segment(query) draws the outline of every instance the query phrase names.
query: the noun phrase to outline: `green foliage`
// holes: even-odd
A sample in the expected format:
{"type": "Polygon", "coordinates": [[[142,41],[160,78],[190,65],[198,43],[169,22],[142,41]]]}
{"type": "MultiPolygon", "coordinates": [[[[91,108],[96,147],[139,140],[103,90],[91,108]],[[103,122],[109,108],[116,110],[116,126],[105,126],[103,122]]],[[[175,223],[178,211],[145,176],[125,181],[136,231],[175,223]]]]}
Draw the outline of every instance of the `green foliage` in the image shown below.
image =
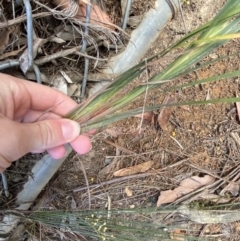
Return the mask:
{"type": "MultiPolygon", "coordinates": [[[[217,221],[226,223],[239,219],[239,209],[240,203],[218,204],[207,202],[195,201],[187,205],[174,205],[165,207],[155,208],[130,209],[128,210],[103,210],[93,211],[95,210],[83,211],[14,211],[13,214],[31,222],[31,228],[35,222],[37,222],[50,227],[59,229],[63,232],[75,232],[80,234],[89,240],[89,238],[101,241],[138,241],[181,240],[185,240],[204,241],[217,240],[217,238],[200,238],[196,236],[191,236],[191,234],[196,234],[195,225],[190,225],[186,228],[173,219],[166,221],[166,217],[181,214],[193,221],[197,220],[201,223],[201,220],[210,220],[208,221],[214,220],[216,224],[217,221]],[[181,234],[177,240],[178,234],[174,232],[176,230],[184,230],[188,232],[181,234]]],[[[33,228],[30,230],[35,233],[33,228]]],[[[11,212],[9,209],[7,212],[11,212]]]]}
{"type": "MultiPolygon", "coordinates": [[[[198,28],[161,53],[146,60],[133,67],[121,75],[112,83],[108,86],[102,92],[91,98],[67,115],[66,117],[78,121],[82,127],[82,132],[107,125],[122,119],[132,116],[142,111],[139,109],[128,111],[129,112],[118,111],[133,101],[142,94],[146,92],[146,89],[150,90],[159,86],[163,87],[166,82],[173,81],[177,78],[198,68],[195,65],[215,49],[233,38],[239,37],[240,24],[240,0],[229,0],[214,18],[214,19],[198,28]],[[172,50],[185,47],[183,53],[179,56],[160,73],[148,80],[152,84],[137,86],[128,92],[124,92],[120,95],[126,86],[130,84],[135,78],[145,71],[148,65],[164,56],[172,50]]],[[[239,76],[239,71],[216,76],[210,78],[196,81],[173,88],[172,91],[182,88],[186,88],[195,85],[215,81],[224,78],[239,76]]],[[[188,104],[193,105],[211,103],[217,103],[233,101],[239,101],[239,98],[230,98],[232,99],[222,98],[224,99],[205,101],[193,101],[182,103],[175,103],[174,106],[184,105],[188,104]]],[[[157,105],[150,107],[146,107],[145,110],[162,108],[165,105],[157,105]]],[[[204,66],[210,62],[209,62],[201,65],[204,66]]]]}
{"type": "MultiPolygon", "coordinates": [[[[169,226],[163,224],[159,215],[172,212],[176,207],[169,209],[159,209],[153,208],[129,210],[113,210],[109,211],[105,210],[101,211],[74,211],[70,212],[62,211],[35,211],[28,215],[25,214],[25,218],[30,220],[39,222],[42,224],[55,228],[59,228],[63,231],[70,231],[79,233],[87,238],[93,238],[100,241],[127,241],[170,240],[175,240],[170,237],[173,230],[180,228],[180,226],[173,224],[169,226]]],[[[192,237],[188,235],[188,240],[205,240],[207,239],[192,237]]]]}

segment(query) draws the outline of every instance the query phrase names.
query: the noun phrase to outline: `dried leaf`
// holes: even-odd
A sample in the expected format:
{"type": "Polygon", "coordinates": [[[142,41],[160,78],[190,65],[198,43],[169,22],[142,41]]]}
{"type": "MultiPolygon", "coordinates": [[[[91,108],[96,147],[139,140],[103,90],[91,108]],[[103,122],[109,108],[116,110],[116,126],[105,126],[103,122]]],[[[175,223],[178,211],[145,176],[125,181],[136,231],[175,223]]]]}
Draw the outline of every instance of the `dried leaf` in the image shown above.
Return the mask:
{"type": "Polygon", "coordinates": [[[56,77],[53,82],[53,88],[58,90],[66,95],[67,95],[68,89],[67,84],[63,76],[60,75],[56,76],[56,77]]]}
{"type": "MultiPolygon", "coordinates": [[[[86,13],[86,4],[91,5],[91,13],[90,22],[98,25],[101,26],[107,27],[114,30],[115,28],[109,17],[98,5],[90,3],[90,0],[79,0],[79,6],[80,6],[77,13],[74,18],[81,20],[81,21],[85,21],[86,13]]],[[[67,0],[54,0],[54,3],[62,8],[68,8],[69,4],[69,1],[67,0]]]]}
{"type": "Polygon", "coordinates": [[[114,176],[119,176],[117,177],[124,176],[133,175],[133,174],[146,172],[146,171],[150,169],[154,163],[153,161],[150,161],[143,163],[135,166],[121,169],[113,173],[114,176]]]}
{"type": "Polygon", "coordinates": [[[150,112],[146,112],[142,114],[135,115],[134,117],[142,118],[147,121],[151,122],[154,115],[153,111],[148,111],[150,112]]]}
{"type": "Polygon", "coordinates": [[[180,186],[194,190],[202,186],[205,186],[206,185],[214,182],[215,178],[209,175],[205,175],[204,177],[194,176],[191,177],[183,180],[181,181],[180,186]]]}
{"type": "MultiPolygon", "coordinates": [[[[91,13],[90,22],[96,24],[100,26],[107,27],[114,30],[115,28],[108,15],[97,5],[92,4],[91,11],[91,13]]],[[[83,2],[80,6],[80,8],[76,16],[75,17],[80,19],[84,18],[85,20],[86,12],[86,4],[84,3],[83,2]]]]}
{"type": "Polygon", "coordinates": [[[72,84],[73,82],[69,76],[62,70],[60,70],[60,72],[67,82],[67,83],[72,84]]]}
{"type": "MultiPolygon", "coordinates": [[[[167,130],[167,125],[169,121],[172,111],[172,107],[163,107],[158,117],[158,122],[160,126],[162,129],[163,130],[167,130]]],[[[166,97],[163,102],[163,104],[169,104],[175,102],[175,98],[171,97],[166,97]]]]}
{"type": "Polygon", "coordinates": [[[66,41],[60,38],[56,37],[50,37],[49,40],[50,42],[54,42],[60,44],[66,43],[66,41]]]}
{"type": "MultiPolygon", "coordinates": [[[[224,188],[223,189],[220,193],[221,196],[223,196],[227,193],[231,193],[234,197],[238,196],[238,195],[240,191],[240,186],[239,182],[240,174],[239,172],[228,185],[224,188]]],[[[237,139],[234,139],[239,141],[239,137],[236,132],[235,134],[237,135],[237,139]]]]}
{"type": "Polygon", "coordinates": [[[133,196],[133,192],[129,187],[125,187],[125,192],[128,197],[132,197],[133,196]]]}
{"type": "Polygon", "coordinates": [[[162,204],[171,203],[175,201],[177,199],[201,187],[212,183],[214,182],[215,178],[209,175],[205,175],[204,177],[193,176],[189,178],[182,180],[179,187],[178,187],[173,190],[162,191],[158,199],[157,205],[158,207],[162,205],[162,204]]]}
{"type": "Polygon", "coordinates": [[[233,197],[234,196],[235,197],[239,195],[240,190],[240,186],[239,184],[234,182],[230,182],[220,193],[221,196],[223,196],[227,193],[231,193],[233,197]]]}

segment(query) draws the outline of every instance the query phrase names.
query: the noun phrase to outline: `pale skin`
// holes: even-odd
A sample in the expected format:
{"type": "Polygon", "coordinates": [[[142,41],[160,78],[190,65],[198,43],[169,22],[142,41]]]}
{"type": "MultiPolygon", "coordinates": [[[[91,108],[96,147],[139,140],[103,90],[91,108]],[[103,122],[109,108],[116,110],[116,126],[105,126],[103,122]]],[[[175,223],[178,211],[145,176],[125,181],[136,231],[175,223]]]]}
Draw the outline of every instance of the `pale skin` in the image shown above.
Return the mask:
{"type": "Polygon", "coordinates": [[[80,135],[80,126],[77,122],[62,118],[70,111],[77,106],[77,103],[67,96],[58,91],[46,86],[40,85],[26,80],[22,80],[11,76],[0,73],[0,174],[14,162],[29,152],[38,153],[46,151],[54,158],[57,159],[64,157],[66,153],[64,144],[69,143],[76,152],[80,154],[85,154],[91,150],[92,145],[88,135],[80,135]]]}

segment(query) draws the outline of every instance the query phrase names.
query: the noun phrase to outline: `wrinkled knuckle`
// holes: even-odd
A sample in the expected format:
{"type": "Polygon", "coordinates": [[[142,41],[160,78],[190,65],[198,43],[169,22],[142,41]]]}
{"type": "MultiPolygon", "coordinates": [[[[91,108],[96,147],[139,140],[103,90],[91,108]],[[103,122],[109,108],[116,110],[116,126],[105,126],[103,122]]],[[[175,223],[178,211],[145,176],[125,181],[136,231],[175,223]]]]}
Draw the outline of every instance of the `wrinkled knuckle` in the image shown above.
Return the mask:
{"type": "Polygon", "coordinates": [[[51,126],[47,123],[41,123],[40,125],[39,123],[40,132],[41,144],[41,148],[48,148],[51,143],[53,142],[54,138],[54,137],[51,126]]]}

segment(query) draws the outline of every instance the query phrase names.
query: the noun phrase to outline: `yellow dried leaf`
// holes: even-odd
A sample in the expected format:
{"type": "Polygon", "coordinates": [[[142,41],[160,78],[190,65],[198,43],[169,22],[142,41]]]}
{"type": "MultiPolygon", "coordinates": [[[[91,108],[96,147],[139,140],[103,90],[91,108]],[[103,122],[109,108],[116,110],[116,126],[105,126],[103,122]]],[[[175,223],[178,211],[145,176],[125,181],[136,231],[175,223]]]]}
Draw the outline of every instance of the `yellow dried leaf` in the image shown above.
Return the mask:
{"type": "Polygon", "coordinates": [[[149,161],[132,167],[124,168],[114,172],[113,175],[116,176],[120,177],[121,176],[126,176],[145,172],[151,168],[154,163],[153,161],[149,161]]]}

